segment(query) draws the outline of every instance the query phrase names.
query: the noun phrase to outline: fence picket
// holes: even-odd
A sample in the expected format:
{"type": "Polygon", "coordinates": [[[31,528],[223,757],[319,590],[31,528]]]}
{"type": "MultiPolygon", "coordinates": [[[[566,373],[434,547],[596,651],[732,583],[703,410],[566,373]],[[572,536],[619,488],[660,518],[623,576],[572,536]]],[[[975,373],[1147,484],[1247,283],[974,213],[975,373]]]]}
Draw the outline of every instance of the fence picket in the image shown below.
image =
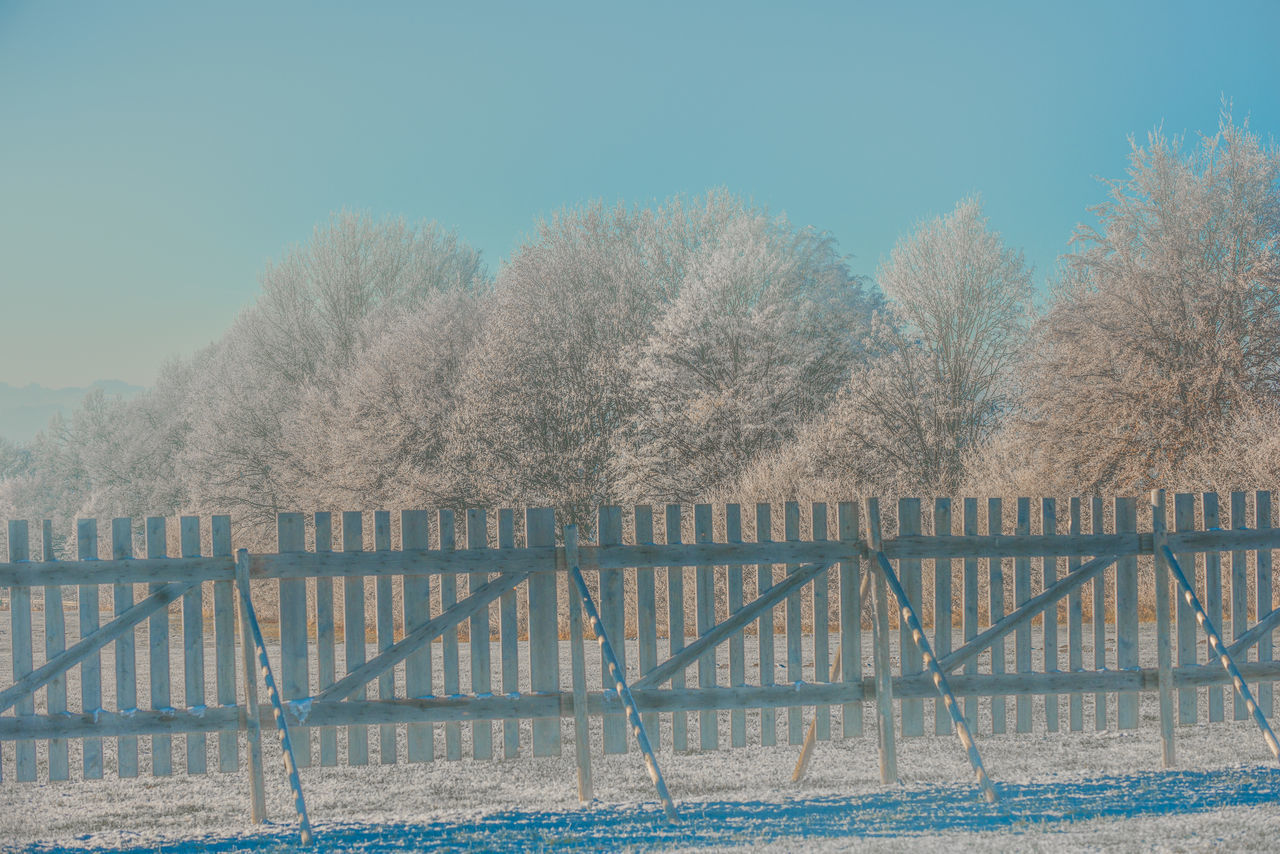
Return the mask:
{"type": "MultiPolygon", "coordinates": [[[[799,588],[785,599],[785,618],[787,661],[786,671],[787,681],[793,684],[802,683],[804,678],[802,650],[803,638],[803,589],[799,588]]],[[[784,503],[784,537],[787,542],[799,541],[799,507],[796,501],[789,501],[784,503]]],[[[787,708],[788,740],[791,745],[801,744],[803,740],[803,726],[802,707],[791,706],[787,708]]],[[[786,576],[793,575],[799,568],[799,564],[791,563],[785,567],[786,576]]]]}
{"type": "MultiPolygon", "coordinates": [[[[283,699],[288,700],[309,697],[307,594],[306,578],[288,578],[279,580],[281,656],[281,691],[283,699]]],[[[306,547],[304,519],[301,513],[282,513],[277,516],[278,552],[304,552],[306,547]]],[[[311,763],[311,741],[309,728],[298,726],[289,729],[295,759],[299,767],[308,767],[311,763]]]]}
{"type": "MultiPolygon", "coordinates": [[[[10,613],[12,640],[12,673],[15,681],[33,671],[32,618],[30,587],[15,586],[10,589],[10,613]]],[[[8,526],[10,562],[28,561],[30,557],[28,523],[24,521],[11,521],[8,526]]],[[[36,780],[36,756],[35,741],[23,740],[16,744],[16,777],[19,782],[27,782],[36,780]]],[[[19,715],[32,715],[35,710],[33,693],[19,698],[14,711],[19,715]]]]}
{"type": "MultiPolygon", "coordinates": [[[[745,640],[743,632],[735,632],[729,642],[729,681],[731,688],[745,687],[745,640]]],[[[742,609],[744,603],[743,584],[743,570],[741,565],[729,565],[727,569],[727,609],[730,615],[742,609]]],[[[726,543],[742,543],[740,504],[726,504],[725,517],[726,543]]],[[[734,709],[731,713],[731,747],[743,747],[746,743],[746,717],[744,709],[734,709]]]]}
{"type": "MultiPolygon", "coordinates": [[[[336,682],[336,634],[333,579],[329,577],[316,577],[316,621],[318,689],[322,691],[336,682]]],[[[320,727],[319,731],[319,762],[322,767],[336,766],[338,756],[336,727],[320,727]]],[[[327,512],[318,512],[314,514],[315,536],[315,550],[317,554],[332,552],[332,515],[327,512]]]]}
{"type": "MultiPolygon", "coordinates": [[[[940,657],[952,652],[952,615],[953,601],[951,560],[938,558],[933,561],[934,567],[934,636],[933,649],[935,654],[940,657]]],[[[936,498],[934,509],[934,537],[950,537],[952,532],[952,514],[950,498],[936,498]]],[[[953,723],[944,701],[939,699],[934,701],[935,713],[935,734],[944,735],[951,731],[953,723]]]]}
{"type": "MultiPolygon", "coordinates": [[[[425,575],[405,575],[403,581],[404,596],[402,604],[404,629],[407,634],[430,619],[430,577],[425,575]]],[[[432,673],[431,644],[427,643],[409,655],[405,663],[406,695],[410,698],[426,697],[432,695],[432,673]]],[[[426,510],[406,510],[401,513],[402,551],[425,551],[429,546],[429,516],[426,510]]],[[[407,730],[408,761],[413,762],[428,762],[434,759],[434,726],[429,723],[409,723],[407,730]]],[[[506,665],[504,660],[504,680],[506,675],[506,665]]]]}
{"type": "MultiPolygon", "coordinates": [[[[1233,640],[1245,633],[1248,627],[1248,578],[1247,551],[1238,549],[1231,551],[1229,556],[1232,581],[1231,586],[1231,611],[1233,640]]],[[[1241,530],[1248,527],[1246,515],[1246,493],[1239,491],[1233,491],[1230,496],[1230,524],[1233,529],[1241,530]]],[[[1233,692],[1234,700],[1234,720],[1244,720],[1249,718],[1243,699],[1238,692],[1233,692]]]]}
{"type": "MultiPolygon", "coordinates": [[[[1048,606],[1044,614],[1042,625],[1044,668],[1046,672],[1059,672],[1058,628],[1059,600],[1048,606]]],[[[1046,535],[1057,535],[1056,500],[1047,496],[1041,502],[1041,521],[1042,533],[1046,535]]],[[[1057,694],[1046,694],[1045,699],[1045,715],[1046,727],[1049,732],[1057,732],[1059,728],[1059,699],[1057,694]]],[[[1042,568],[1042,590],[1047,589],[1057,580],[1057,557],[1047,556],[1041,558],[1042,568]]]]}
{"type": "MultiPolygon", "coordinates": [[[[758,625],[759,678],[761,687],[775,684],[774,672],[775,662],[774,609],[769,607],[761,615],[758,625]]],[[[756,543],[767,543],[772,541],[771,505],[759,502],[756,506],[756,543]]],[[[760,709],[762,746],[776,745],[776,711],[771,707],[760,709]]],[[[761,595],[773,586],[773,564],[762,563],[757,565],[757,596],[761,595]]]]}
{"type": "MultiPolygon", "coordinates": [[[[696,628],[699,638],[708,633],[715,625],[715,598],[714,567],[705,565],[696,567],[695,600],[696,628]]],[[[700,746],[702,750],[718,750],[718,714],[716,710],[704,710],[699,713],[699,728],[700,746]]],[[[712,543],[712,509],[710,504],[699,504],[694,507],[695,521],[695,541],[699,543],[712,543]]],[[[700,689],[714,689],[716,685],[716,651],[714,647],[698,658],[698,679],[700,689]]],[[[606,625],[606,632],[610,631],[606,625]]]]}
{"type": "MultiPolygon", "coordinates": [[[[148,627],[149,671],[151,686],[151,709],[164,710],[172,707],[170,675],[169,608],[163,608],[150,618],[148,627]]],[[[148,517],[145,522],[146,550],[148,559],[167,557],[166,520],[162,517],[148,517]]],[[[151,739],[153,776],[167,776],[172,774],[172,741],[169,735],[154,735],[151,739]]],[[[165,583],[149,584],[148,593],[154,593],[163,588],[165,583]]],[[[130,591],[127,604],[132,605],[133,596],[130,591]]],[[[117,614],[121,611],[117,604],[117,614]]]]}
{"type": "MultiPolygon", "coordinates": [[[[684,607],[683,566],[667,566],[668,598],[668,647],[669,657],[674,657],[684,648],[686,627],[684,607]]],[[[666,544],[673,545],[682,543],[681,524],[681,507],[677,504],[668,504],[666,508],[666,544]]],[[[688,718],[684,711],[674,711],[672,715],[672,737],[673,749],[678,752],[686,751],[688,718]]],[[[683,669],[671,677],[671,689],[680,690],[686,688],[686,677],[683,669]]]]}
{"type": "MultiPolygon", "coordinates": [[[[1015,654],[1016,670],[1020,673],[1031,672],[1032,646],[1032,625],[1028,621],[1018,629],[1015,636],[1015,654]]],[[[1031,596],[1030,557],[1016,557],[1014,563],[1015,607],[1021,607],[1031,596]]],[[[1031,732],[1032,697],[1020,693],[1015,700],[1017,733],[1031,732]]],[[[1016,515],[1015,536],[1026,536],[1030,535],[1030,500],[1026,497],[1019,497],[1016,502],[1016,515]]]]}
{"type": "MultiPolygon", "coordinates": [[[[45,621],[45,642],[46,662],[66,650],[65,613],[61,586],[45,585],[43,592],[43,602],[45,621]]],[[[67,740],[56,738],[49,741],[49,776],[51,781],[61,781],[69,779],[69,757],[67,740]]],[[[54,677],[48,684],[46,698],[49,715],[57,715],[67,712],[67,676],[63,673],[54,677]]],[[[51,520],[44,520],[42,526],[42,559],[47,562],[56,560],[51,520]]]]}
{"type": "MultiPolygon", "coordinates": [[[[126,713],[137,708],[136,667],[136,629],[125,633],[115,642],[115,686],[117,711],[126,713]]],[[[119,560],[133,558],[132,519],[115,517],[112,521],[112,558],[119,560]]],[[[117,770],[120,777],[136,777],[138,773],[138,741],[136,736],[119,736],[117,740],[117,770]]],[[[157,736],[152,738],[153,768],[155,775],[169,774],[169,736],[157,736]],[[158,758],[154,755],[158,750],[160,754],[158,758]]],[[[131,583],[116,583],[112,585],[113,603],[113,616],[118,616],[134,604],[134,589],[131,583]]],[[[167,609],[163,609],[151,618],[149,632],[152,637],[158,637],[163,645],[164,659],[167,663],[168,624],[167,609]]],[[[166,677],[159,689],[167,701],[168,682],[166,677]]],[[[157,687],[152,683],[153,707],[157,687]]]]}
{"type": "MultiPolygon", "coordinates": [[[[1223,622],[1223,595],[1221,557],[1218,551],[1205,552],[1205,610],[1214,625],[1225,629],[1223,622]]],[[[1212,492],[1206,492],[1201,495],[1205,530],[1220,527],[1220,517],[1218,495],[1212,492]]],[[[1224,720],[1224,694],[1221,686],[1210,686],[1208,690],[1208,714],[1210,722],[1220,722],[1224,720]]]]}
{"type": "MultiPolygon", "coordinates": [[[[214,582],[215,677],[217,701],[220,707],[229,707],[237,705],[236,677],[234,580],[228,579],[214,582]]],[[[227,515],[214,515],[210,524],[212,549],[212,556],[230,558],[232,554],[230,519],[227,515]]],[[[239,768],[239,741],[237,732],[221,731],[219,735],[219,771],[234,772],[239,768]]]]}
{"type": "MultiPolygon", "coordinates": [[[[1256,615],[1259,620],[1273,609],[1274,603],[1271,550],[1264,549],[1255,552],[1256,570],[1256,615]]],[[[1272,527],[1271,518],[1271,492],[1263,490],[1255,492],[1255,528],[1260,529],[1268,529],[1272,527]]],[[[1273,682],[1266,681],[1259,684],[1257,690],[1257,702],[1264,715],[1272,715],[1274,708],[1273,682]]],[[[1273,641],[1272,634],[1268,633],[1261,638],[1258,645],[1257,662],[1271,662],[1273,657],[1273,641]]]]}
{"type": "MultiPolygon", "coordinates": [[[[203,585],[197,585],[183,595],[182,603],[184,695],[183,704],[187,709],[198,708],[203,710],[206,702],[204,662],[203,585]]],[[[183,516],[179,522],[180,553],[182,557],[199,557],[201,553],[201,524],[198,516],[183,516]]],[[[186,768],[188,774],[201,774],[207,771],[207,739],[205,733],[187,733],[185,737],[186,749],[186,768]]]]}
{"type": "MultiPolygon", "coordinates": [[[[1070,672],[1075,673],[1083,670],[1083,632],[1082,609],[1082,587],[1075,587],[1068,596],[1068,667],[1070,672]]],[[[1069,694],[1069,727],[1072,732],[1083,731],[1083,695],[1077,691],[1069,694]]],[[[1081,503],[1080,497],[1071,497],[1069,507],[1069,530],[1072,535],[1082,534],[1081,503]]],[[[1070,555],[1067,559],[1067,573],[1072,574],[1081,564],[1081,557],[1070,555]]]]}
{"type": "MultiPolygon", "coordinates": [[[[486,607],[469,620],[469,638],[471,695],[487,695],[491,693],[490,655],[490,609],[486,607]]],[[[488,546],[487,514],[483,508],[467,509],[467,548],[471,550],[485,550],[488,546]]],[[[473,758],[478,759],[492,759],[492,721],[478,720],[472,723],[473,758]]],[[[469,593],[473,593],[488,581],[489,573],[484,570],[468,574],[469,593]]]]}
{"type": "MultiPolygon", "coordinates": [[[[1197,663],[1197,625],[1194,611],[1183,595],[1177,595],[1176,621],[1177,655],[1177,666],[1193,665],[1197,663]]],[[[1181,532],[1195,529],[1195,494],[1179,493],[1174,496],[1174,530],[1181,532]]],[[[1197,720],[1198,689],[1183,687],[1178,691],[1178,719],[1180,724],[1194,724],[1197,720]]],[[[1188,575],[1188,580],[1192,585],[1196,585],[1196,557],[1194,553],[1180,552],[1175,557],[1188,575]]]]}
{"type": "MultiPolygon", "coordinates": [[[[1138,585],[1136,556],[1125,556],[1116,562],[1116,644],[1117,668],[1123,670],[1136,669],[1138,665],[1138,585]]],[[[1117,720],[1119,729],[1135,729],[1138,723],[1138,694],[1132,690],[1118,693],[1117,704],[1117,720]]],[[[1136,497],[1118,497],[1114,499],[1117,534],[1136,533],[1136,497]]]]}
{"type": "MultiPolygon", "coordinates": [[[[379,653],[383,652],[395,643],[394,630],[394,609],[393,576],[383,574],[377,577],[375,584],[375,625],[379,653]]],[[[379,760],[381,764],[395,764],[397,760],[397,726],[393,724],[382,724],[379,729],[379,760]]],[[[374,511],[374,546],[376,552],[389,552],[391,548],[390,511],[374,511]]],[[[395,698],[395,668],[389,668],[378,677],[378,700],[390,700],[395,698]]]]}
{"type": "MultiPolygon", "coordinates": [[[[462,626],[457,626],[446,631],[442,637],[443,681],[445,696],[460,696],[459,632],[462,626]]],[[[456,547],[456,524],[454,510],[440,509],[438,513],[440,548],[442,552],[453,552],[456,547]]],[[[456,761],[461,759],[461,727],[458,721],[449,721],[445,726],[446,760],[456,761]]],[[[453,573],[442,573],[440,582],[442,611],[446,611],[457,603],[457,575],[453,573]]]]}
{"type": "MultiPolygon", "coordinates": [[[[636,568],[637,610],[637,647],[639,663],[639,674],[643,676],[657,666],[657,620],[654,569],[650,567],[636,568]]],[[[653,543],[653,527],[652,506],[640,505],[634,508],[635,540],[637,545],[653,543]]],[[[655,750],[660,748],[660,731],[658,714],[644,711],[641,716],[642,724],[655,750]]]]}
{"type": "MultiPolygon", "coordinates": [[[[830,639],[829,572],[823,572],[812,581],[813,593],[814,662],[813,669],[813,682],[831,682],[829,645],[830,639]]],[[[827,507],[826,503],[814,502],[811,509],[812,529],[812,540],[816,542],[826,541],[828,524],[827,507]]],[[[815,708],[816,736],[817,740],[829,740],[831,723],[830,706],[820,705],[815,708]]]]}
{"type": "MultiPolygon", "coordinates": [[[[500,652],[502,675],[502,691],[510,697],[519,691],[519,634],[517,588],[503,593],[499,601],[500,639],[500,652]]],[[[515,548],[514,511],[508,508],[499,510],[498,549],[511,549],[515,548]]],[[[503,720],[504,758],[518,757],[520,726],[519,720],[503,720]]]]}
{"type": "MultiPolygon", "coordinates": [[[[1004,592],[1004,576],[1002,560],[998,558],[990,558],[988,567],[989,573],[989,624],[994,624],[1005,615],[1004,592]]],[[[1007,721],[1007,704],[1004,696],[994,696],[991,700],[991,713],[993,734],[1001,734],[1006,731],[1007,721]]],[[[1002,509],[1002,501],[998,498],[990,498],[988,502],[988,535],[999,535],[1003,534],[1002,509]]],[[[991,649],[991,674],[996,675],[1005,673],[1005,641],[1001,639],[993,643],[991,649]]]]}
{"type": "MultiPolygon", "coordinates": [[[[622,676],[626,676],[625,631],[624,571],[620,569],[603,570],[599,571],[599,613],[605,632],[613,641],[613,647],[622,676]]],[[[620,545],[622,541],[622,525],[621,506],[602,506],[597,511],[597,540],[600,546],[620,545]]],[[[606,714],[603,719],[603,749],[606,754],[625,753],[627,749],[627,734],[625,714],[606,714]]],[[[615,683],[609,671],[601,648],[601,685],[606,692],[613,689],[615,683]]]]}
{"type": "MultiPolygon", "coordinates": [[[[964,612],[963,623],[963,635],[966,644],[976,638],[979,630],[979,562],[977,558],[966,557],[963,562],[964,582],[963,605],[964,612]]],[[[964,536],[978,536],[978,502],[976,498],[964,498],[963,503],[963,515],[962,532],[964,536]]],[[[966,696],[964,702],[966,722],[971,731],[977,731],[978,698],[974,696],[966,696]]],[[[977,673],[978,662],[974,659],[965,664],[964,671],[965,675],[973,675],[977,673]]]]}
{"type": "MultiPolygon", "coordinates": [[[[1092,620],[1095,670],[1100,671],[1106,668],[1106,605],[1107,573],[1114,575],[1114,570],[1108,570],[1092,581],[1092,620]]],[[[1095,712],[1095,731],[1106,731],[1108,724],[1108,702],[1106,692],[1095,692],[1094,700],[1095,712]]],[[[1092,497],[1091,502],[1091,534],[1100,535],[1104,533],[1104,505],[1102,497],[1092,497]]]]}
{"type": "MultiPolygon", "coordinates": [[[[529,608],[530,683],[533,692],[557,692],[559,688],[559,660],[558,587],[555,573],[536,573],[527,580],[529,608]]],[[[531,508],[526,511],[526,542],[529,548],[554,546],[556,537],[554,509],[548,508],[531,508]]],[[[534,718],[533,723],[533,756],[559,756],[561,752],[560,722],[557,718],[534,718]]]]}
{"type": "MultiPolygon", "coordinates": [[[[862,680],[861,575],[860,559],[854,554],[841,561],[839,571],[840,583],[841,659],[841,681],[846,684],[862,680]]],[[[837,504],[838,540],[852,544],[858,540],[858,506],[852,502],[842,501],[837,504]]],[[[863,735],[863,706],[861,702],[845,703],[842,708],[842,737],[847,738],[863,735]]]]}

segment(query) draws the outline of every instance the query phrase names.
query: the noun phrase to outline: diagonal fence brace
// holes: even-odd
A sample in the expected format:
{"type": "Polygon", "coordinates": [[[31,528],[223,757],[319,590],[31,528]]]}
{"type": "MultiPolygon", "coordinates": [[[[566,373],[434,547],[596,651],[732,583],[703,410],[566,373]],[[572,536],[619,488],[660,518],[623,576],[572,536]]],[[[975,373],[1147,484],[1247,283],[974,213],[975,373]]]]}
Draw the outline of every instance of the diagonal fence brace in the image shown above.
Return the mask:
{"type": "Polygon", "coordinates": [[[679,822],[680,818],[666,785],[640,717],[639,709],[625,681],[625,673],[620,669],[612,647],[578,565],[570,561],[569,567],[571,578],[592,629],[596,636],[610,674],[614,681],[616,692],[626,708],[628,721],[644,758],[647,770],[661,800],[668,819],[673,822],[679,822]]]}
{"type": "Polygon", "coordinates": [[[1248,687],[1209,617],[1203,608],[1182,569],[1168,546],[1164,545],[1162,550],[1168,566],[1181,589],[1182,597],[1194,611],[1197,622],[1205,631],[1210,649],[1231,678],[1235,688],[1242,698],[1262,733],[1268,748],[1274,758],[1280,762],[1280,745],[1266,718],[1256,703],[1248,687]]]}
{"type": "MultiPolygon", "coordinates": [[[[245,621],[252,634],[252,642],[257,654],[260,672],[263,678],[279,732],[284,762],[290,785],[294,794],[294,804],[299,819],[301,844],[305,846],[312,844],[313,837],[282,703],[272,672],[258,621],[251,600],[247,583],[249,566],[247,550],[242,549],[237,552],[236,564],[238,588],[245,621]]],[[[257,709],[250,708],[247,713],[257,716],[257,709]]],[[[254,679],[253,673],[246,673],[246,679],[254,679]]]]}
{"type": "Polygon", "coordinates": [[[939,665],[909,599],[896,574],[883,551],[876,551],[875,556],[885,579],[899,603],[901,615],[922,655],[924,663],[931,674],[935,685],[953,721],[956,733],[965,749],[984,797],[988,803],[997,803],[998,795],[985,769],[973,738],[955,697],[950,688],[943,670],[939,665]]]}

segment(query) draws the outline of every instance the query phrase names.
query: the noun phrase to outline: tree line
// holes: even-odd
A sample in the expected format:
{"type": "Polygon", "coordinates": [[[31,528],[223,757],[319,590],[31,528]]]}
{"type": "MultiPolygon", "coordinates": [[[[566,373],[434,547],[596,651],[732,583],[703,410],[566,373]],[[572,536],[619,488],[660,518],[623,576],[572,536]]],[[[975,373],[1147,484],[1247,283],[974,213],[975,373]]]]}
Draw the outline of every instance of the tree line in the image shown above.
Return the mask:
{"type": "Polygon", "coordinates": [[[1084,494],[1182,485],[1219,489],[1280,486],[1280,151],[1225,113],[1215,134],[1189,142],[1157,132],[1130,144],[1129,169],[1075,233],[1040,300],[1025,259],[992,229],[975,198],[903,236],[872,278],[854,273],[829,234],[801,227],[725,190],[646,207],[583,205],[545,219],[495,274],[459,236],[437,226],[342,212],[262,273],[260,294],[220,339],[194,356],[166,364],[150,391],[125,402],[95,394],[24,446],[0,440],[0,517],[53,519],[65,528],[75,517],[229,512],[241,528],[269,541],[276,513],[287,510],[553,505],[567,518],[586,522],[598,504],[733,499],[827,498],[863,494],[1084,494]]]}

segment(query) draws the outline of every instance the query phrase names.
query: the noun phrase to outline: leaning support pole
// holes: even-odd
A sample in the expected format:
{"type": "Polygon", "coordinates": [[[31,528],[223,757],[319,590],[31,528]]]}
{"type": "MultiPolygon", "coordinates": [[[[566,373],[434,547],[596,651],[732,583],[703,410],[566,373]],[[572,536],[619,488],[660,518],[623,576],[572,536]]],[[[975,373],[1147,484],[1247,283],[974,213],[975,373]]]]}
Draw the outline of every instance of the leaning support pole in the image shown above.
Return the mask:
{"type": "Polygon", "coordinates": [[[996,804],[998,796],[985,770],[971,733],[943,672],[937,662],[913,608],[897,576],[883,551],[876,550],[875,556],[885,579],[900,605],[900,613],[922,654],[924,663],[931,674],[935,685],[952,719],[958,737],[965,748],[979,785],[987,802],[996,804]]]}
{"type": "MultiPolygon", "coordinates": [[[[248,626],[258,658],[259,667],[274,713],[275,720],[279,730],[284,761],[290,785],[293,791],[300,827],[301,845],[312,845],[313,837],[282,704],[270,666],[260,628],[254,611],[249,593],[248,550],[240,549],[236,557],[236,574],[244,625],[248,626]]],[[[249,715],[256,718],[256,704],[248,709],[249,715]]],[[[246,680],[253,680],[252,672],[246,672],[246,680]]]]}
{"type": "Polygon", "coordinates": [[[1226,648],[1175,557],[1167,545],[1163,545],[1161,549],[1168,566],[1180,588],[1184,599],[1194,611],[1197,622],[1205,631],[1211,651],[1232,679],[1233,684],[1262,733],[1268,748],[1275,759],[1280,762],[1280,744],[1226,648]]]}
{"type": "MultiPolygon", "coordinates": [[[[614,680],[616,692],[625,705],[629,723],[644,758],[647,769],[664,807],[667,817],[673,822],[679,822],[680,818],[657,763],[655,755],[641,721],[639,710],[625,681],[625,675],[619,667],[611,645],[576,560],[567,560],[571,577],[592,629],[595,633],[610,674],[614,680]]],[[[566,530],[566,543],[572,528],[574,541],[576,546],[576,526],[568,526],[566,530]]]]}

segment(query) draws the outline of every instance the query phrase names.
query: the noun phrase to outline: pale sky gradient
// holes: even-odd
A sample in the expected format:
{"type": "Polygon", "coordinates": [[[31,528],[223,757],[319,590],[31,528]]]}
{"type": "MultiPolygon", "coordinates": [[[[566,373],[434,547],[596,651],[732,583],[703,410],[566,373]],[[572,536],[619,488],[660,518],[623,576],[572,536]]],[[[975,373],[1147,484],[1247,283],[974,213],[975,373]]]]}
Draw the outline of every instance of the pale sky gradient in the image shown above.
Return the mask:
{"type": "Polygon", "coordinates": [[[66,386],[110,377],[149,385],[163,359],[187,355],[218,337],[257,292],[259,271],[341,207],[440,221],[480,248],[495,270],[543,215],[592,198],[644,204],[721,185],[834,235],[857,273],[870,274],[900,235],[974,191],[982,193],[992,224],[1035,265],[1042,281],[1076,225],[1106,192],[1095,178],[1123,176],[1130,133],[1213,131],[1223,93],[1265,134],[1280,137],[1280,2],[616,3],[0,2],[0,381],[66,386]]]}

